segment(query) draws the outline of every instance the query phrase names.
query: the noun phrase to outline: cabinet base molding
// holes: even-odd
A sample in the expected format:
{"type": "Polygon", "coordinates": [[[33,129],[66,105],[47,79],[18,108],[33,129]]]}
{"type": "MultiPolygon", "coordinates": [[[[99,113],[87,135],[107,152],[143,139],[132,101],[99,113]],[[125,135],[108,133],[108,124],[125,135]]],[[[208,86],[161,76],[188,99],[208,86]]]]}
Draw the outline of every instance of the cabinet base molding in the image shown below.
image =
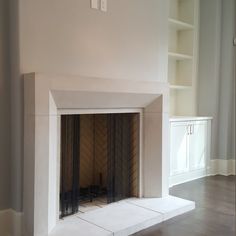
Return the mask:
{"type": "Polygon", "coordinates": [[[209,172],[208,170],[209,175],[225,175],[223,176],[235,175],[235,160],[232,159],[228,160],[218,159],[214,159],[210,161],[210,167],[209,172]]]}
{"type": "Polygon", "coordinates": [[[184,173],[174,175],[170,177],[169,184],[170,182],[169,187],[172,187],[176,185],[191,181],[197,179],[207,176],[207,172],[205,168],[203,169],[202,169],[191,171],[184,173]]]}
{"type": "Polygon", "coordinates": [[[213,159],[215,160],[210,160],[210,164],[206,171],[206,169],[204,169],[196,170],[191,172],[187,172],[182,174],[174,175],[170,177],[169,184],[170,187],[187,182],[197,179],[207,176],[222,175],[224,176],[235,175],[235,167],[236,163],[235,160],[231,159],[229,160],[217,159],[213,159]]]}
{"type": "Polygon", "coordinates": [[[7,210],[1,210],[0,213],[0,235],[9,236],[22,236],[22,213],[14,211],[15,210],[9,209],[5,209],[7,210]]]}

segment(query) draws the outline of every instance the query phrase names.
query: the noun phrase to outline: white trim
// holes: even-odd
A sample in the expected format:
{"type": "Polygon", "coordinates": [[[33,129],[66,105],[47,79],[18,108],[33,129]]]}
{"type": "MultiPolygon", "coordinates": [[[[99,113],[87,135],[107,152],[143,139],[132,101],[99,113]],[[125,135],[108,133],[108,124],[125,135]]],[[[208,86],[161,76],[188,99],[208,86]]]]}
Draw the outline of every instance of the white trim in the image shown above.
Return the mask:
{"type": "Polygon", "coordinates": [[[0,230],[0,235],[9,236],[22,236],[22,214],[21,212],[17,212],[12,209],[8,209],[0,211],[0,226],[1,232],[0,230]]]}
{"type": "Polygon", "coordinates": [[[143,167],[142,174],[143,184],[143,197],[164,197],[168,195],[169,151],[169,112],[168,108],[169,94],[169,87],[167,83],[162,83],[155,81],[118,80],[114,79],[92,78],[77,76],[64,76],[40,74],[33,73],[24,76],[24,168],[24,188],[23,201],[24,221],[23,225],[25,234],[30,235],[46,235],[56,226],[58,209],[57,199],[58,177],[58,171],[57,162],[59,154],[59,149],[57,144],[58,134],[58,109],[65,109],[74,110],[87,109],[101,111],[101,109],[136,109],[143,109],[143,148],[142,153],[143,167]]]}
{"type": "Polygon", "coordinates": [[[61,123],[61,116],[64,115],[85,114],[99,114],[120,113],[138,113],[139,115],[139,132],[140,130],[139,139],[139,159],[138,188],[138,195],[140,198],[143,197],[143,144],[143,109],[136,108],[136,109],[131,108],[127,109],[121,109],[117,108],[119,109],[57,109],[58,113],[57,118],[57,148],[59,148],[58,152],[57,163],[57,180],[56,201],[57,208],[56,213],[57,211],[56,218],[56,222],[58,223],[60,219],[59,218],[60,212],[59,214],[59,210],[60,182],[60,165],[61,161],[60,150],[60,145],[61,129],[60,131],[61,123]]]}
{"type": "Polygon", "coordinates": [[[175,175],[171,176],[170,175],[169,187],[172,187],[176,185],[184,183],[207,176],[207,172],[206,169],[200,169],[198,170],[191,171],[184,173],[175,175]]]}
{"type": "Polygon", "coordinates": [[[197,179],[207,176],[222,175],[224,176],[235,175],[235,164],[236,166],[235,160],[231,159],[230,160],[218,159],[212,159],[214,160],[210,160],[209,167],[207,167],[207,170],[203,169],[201,169],[194,171],[189,172],[181,174],[170,176],[169,185],[169,187],[172,187],[176,185],[191,181],[197,179]]]}
{"type": "Polygon", "coordinates": [[[140,108],[126,108],[120,109],[122,108],[117,108],[115,109],[57,109],[58,113],[58,115],[69,115],[74,114],[72,115],[79,114],[99,114],[116,113],[140,113],[144,110],[140,108]]]}
{"type": "Polygon", "coordinates": [[[209,175],[225,175],[223,176],[235,175],[235,160],[231,159],[229,160],[217,159],[213,159],[215,160],[210,160],[210,168],[208,174],[209,175]]]}

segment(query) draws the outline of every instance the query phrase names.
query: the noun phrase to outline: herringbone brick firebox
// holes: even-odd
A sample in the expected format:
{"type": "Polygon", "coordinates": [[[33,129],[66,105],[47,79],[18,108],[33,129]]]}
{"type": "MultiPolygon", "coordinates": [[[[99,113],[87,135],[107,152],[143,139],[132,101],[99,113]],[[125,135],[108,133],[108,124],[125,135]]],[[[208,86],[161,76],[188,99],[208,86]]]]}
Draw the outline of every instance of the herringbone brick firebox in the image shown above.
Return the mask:
{"type": "Polygon", "coordinates": [[[72,115],[61,115],[61,165],[60,198],[60,218],[65,216],[77,213],[79,210],[79,205],[88,202],[92,202],[97,199],[102,199],[107,203],[115,202],[127,198],[134,197],[138,197],[139,159],[139,130],[140,126],[138,113],[116,113],[112,114],[94,114],[72,115]]]}

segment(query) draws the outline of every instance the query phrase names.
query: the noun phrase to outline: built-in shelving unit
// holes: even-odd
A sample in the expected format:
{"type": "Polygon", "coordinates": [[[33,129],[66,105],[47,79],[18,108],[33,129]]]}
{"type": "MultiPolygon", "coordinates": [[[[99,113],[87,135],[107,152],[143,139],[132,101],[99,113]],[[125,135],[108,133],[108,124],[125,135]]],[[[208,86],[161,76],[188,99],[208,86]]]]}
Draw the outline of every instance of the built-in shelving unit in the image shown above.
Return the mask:
{"type": "Polygon", "coordinates": [[[199,4],[199,0],[170,0],[169,9],[169,17],[168,21],[169,25],[169,40],[168,63],[168,78],[171,90],[170,94],[171,98],[170,111],[171,115],[196,115],[196,75],[198,43],[198,26],[199,4]]]}
{"type": "Polygon", "coordinates": [[[198,37],[199,31],[198,27],[199,11],[199,0],[169,0],[169,39],[168,62],[168,78],[170,86],[170,114],[172,117],[170,121],[170,183],[173,185],[181,183],[205,176],[207,172],[207,164],[209,159],[211,138],[210,139],[211,127],[211,119],[204,117],[197,117],[197,78],[198,56],[198,37]]]}

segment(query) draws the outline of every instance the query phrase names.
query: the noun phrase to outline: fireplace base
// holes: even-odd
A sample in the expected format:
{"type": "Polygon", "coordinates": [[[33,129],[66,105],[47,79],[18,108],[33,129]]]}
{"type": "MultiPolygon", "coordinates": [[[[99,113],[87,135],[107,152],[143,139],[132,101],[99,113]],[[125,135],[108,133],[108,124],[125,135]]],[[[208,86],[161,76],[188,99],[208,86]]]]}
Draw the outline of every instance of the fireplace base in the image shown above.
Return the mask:
{"type": "Polygon", "coordinates": [[[79,235],[95,236],[122,235],[126,236],[135,233],[176,216],[194,209],[195,207],[195,203],[191,201],[186,200],[171,196],[163,198],[140,198],[142,199],[135,198],[123,200],[119,202],[110,204],[97,209],[82,213],[69,217],[62,221],[61,220],[50,235],[51,236],[57,236],[68,235],[72,236],[79,235]]]}

